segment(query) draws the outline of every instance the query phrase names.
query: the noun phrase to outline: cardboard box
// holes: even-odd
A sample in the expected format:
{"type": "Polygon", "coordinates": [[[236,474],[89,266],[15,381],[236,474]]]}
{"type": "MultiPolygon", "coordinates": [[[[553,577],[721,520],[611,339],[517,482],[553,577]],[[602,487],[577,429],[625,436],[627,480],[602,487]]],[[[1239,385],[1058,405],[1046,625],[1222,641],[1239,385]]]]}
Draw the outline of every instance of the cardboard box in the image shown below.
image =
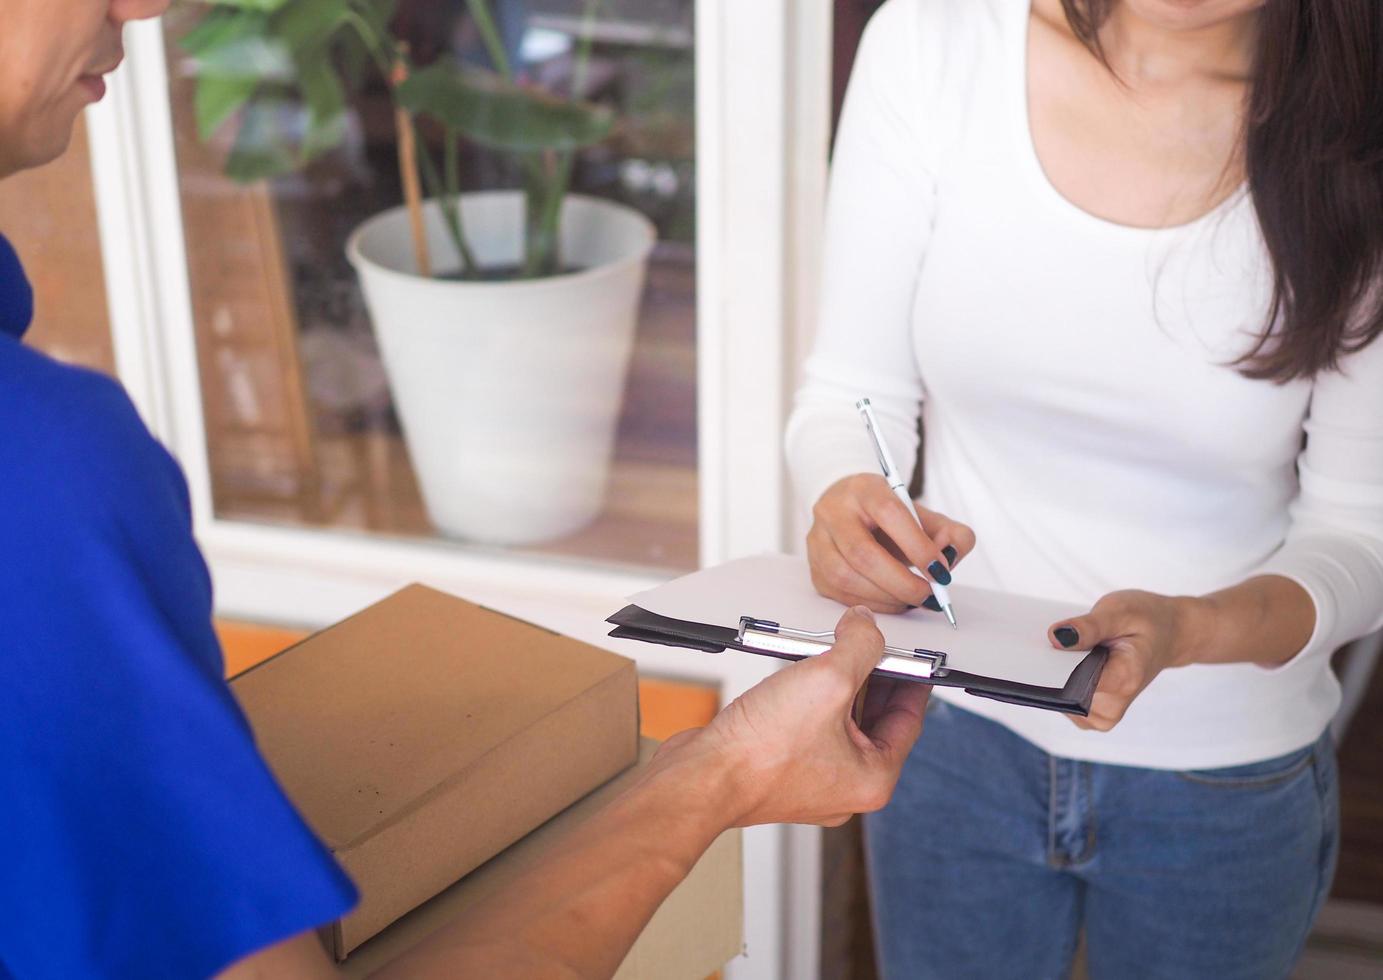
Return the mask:
{"type": "MultiPolygon", "coordinates": [[[[744,951],[741,831],[733,830],[721,835],[650,920],[615,975],[616,980],[703,980],[744,951]]],[[[365,977],[421,942],[432,933],[465,915],[466,910],[544,859],[561,838],[625,788],[651,758],[659,743],[644,739],[638,765],[597,790],[353,952],[341,968],[346,977],[365,977]]]]}
{"type": "Polygon", "coordinates": [[[632,661],[425,587],[414,584],[237,677],[230,683],[255,732],[257,743],[287,794],[361,890],[359,907],[329,930],[328,948],[338,959],[633,763],[638,753],[637,680],[632,661]]]}

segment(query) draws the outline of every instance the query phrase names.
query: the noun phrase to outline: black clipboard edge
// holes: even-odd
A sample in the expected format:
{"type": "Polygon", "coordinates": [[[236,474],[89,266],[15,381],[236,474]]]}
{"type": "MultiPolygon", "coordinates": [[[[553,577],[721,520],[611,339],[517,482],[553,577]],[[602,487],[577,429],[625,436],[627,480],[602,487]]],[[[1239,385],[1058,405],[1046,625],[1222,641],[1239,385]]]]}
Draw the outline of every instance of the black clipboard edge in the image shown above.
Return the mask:
{"type": "MultiPolygon", "coordinates": [[[[913,682],[960,688],[973,695],[1024,706],[1047,709],[1080,716],[1088,716],[1091,700],[1108,656],[1106,647],[1097,646],[1076,665],[1063,688],[1046,688],[949,670],[930,679],[876,669],[875,674],[913,682]]],[[[792,661],[805,659],[795,655],[748,649],[737,642],[738,633],[735,629],[679,620],[651,613],[635,605],[629,605],[606,619],[616,628],[609,633],[611,637],[631,639],[668,646],[717,653],[730,649],[792,661]]]]}
{"type": "Polygon", "coordinates": [[[723,653],[727,646],[694,639],[672,636],[668,634],[626,626],[618,626],[608,634],[611,638],[630,639],[672,647],[697,650],[708,653],[723,653]]]}

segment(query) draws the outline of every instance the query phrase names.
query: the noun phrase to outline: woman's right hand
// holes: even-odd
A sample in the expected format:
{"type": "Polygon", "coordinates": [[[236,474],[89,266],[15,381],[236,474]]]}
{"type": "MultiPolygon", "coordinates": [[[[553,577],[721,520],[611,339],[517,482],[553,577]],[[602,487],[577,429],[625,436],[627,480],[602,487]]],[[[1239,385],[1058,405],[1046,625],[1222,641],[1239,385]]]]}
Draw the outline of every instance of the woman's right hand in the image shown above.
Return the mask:
{"type": "Polygon", "coordinates": [[[950,570],[974,549],[976,538],[971,528],[944,515],[913,504],[922,526],[911,516],[880,474],[857,474],[841,479],[826,490],[813,507],[813,524],[807,535],[807,548],[813,585],[819,593],[849,606],[864,605],[876,612],[897,613],[922,604],[931,596],[930,582],[908,570],[909,563],[944,585],[950,584],[950,570]]]}

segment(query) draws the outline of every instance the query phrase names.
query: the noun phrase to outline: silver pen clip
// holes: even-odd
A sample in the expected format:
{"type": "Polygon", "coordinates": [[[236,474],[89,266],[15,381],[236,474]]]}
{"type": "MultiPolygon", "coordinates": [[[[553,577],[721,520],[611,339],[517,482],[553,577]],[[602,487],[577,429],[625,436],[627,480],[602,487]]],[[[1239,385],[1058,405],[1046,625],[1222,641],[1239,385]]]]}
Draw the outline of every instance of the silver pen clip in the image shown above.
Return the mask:
{"type": "Polygon", "coordinates": [[[880,430],[869,399],[861,398],[856,402],[856,406],[862,417],[874,448],[881,471],[890,487],[901,485],[902,481],[880,430]]]}

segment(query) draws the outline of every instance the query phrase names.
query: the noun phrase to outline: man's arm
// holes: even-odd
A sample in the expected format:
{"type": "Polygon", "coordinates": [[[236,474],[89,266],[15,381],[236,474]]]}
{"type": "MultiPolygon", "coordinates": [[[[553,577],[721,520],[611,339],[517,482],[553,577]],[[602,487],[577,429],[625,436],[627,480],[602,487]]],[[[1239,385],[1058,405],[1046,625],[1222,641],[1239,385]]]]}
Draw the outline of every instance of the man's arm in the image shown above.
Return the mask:
{"type": "Polygon", "coordinates": [[[456,976],[458,967],[473,969],[476,976],[591,977],[612,975],[655,911],[727,825],[723,816],[732,800],[726,773],[711,759],[676,759],[676,750],[656,756],[645,777],[569,836],[554,855],[468,915],[380,972],[381,977],[456,976]]]}
{"type": "MultiPolygon", "coordinates": [[[[721,832],[732,827],[781,822],[840,824],[853,814],[878,809],[888,801],[905,758],[919,734],[928,688],[905,682],[876,682],[871,687],[861,728],[850,716],[855,696],[882,655],[882,639],[867,611],[850,611],[841,619],[833,651],[778,672],[732,703],[706,728],[680,735],[665,744],[638,782],[569,836],[555,854],[468,914],[381,970],[378,977],[603,977],[612,975],[656,909],[721,832]]],[[[222,975],[231,978],[333,976],[335,971],[310,933],[251,956],[222,975]]]]}

